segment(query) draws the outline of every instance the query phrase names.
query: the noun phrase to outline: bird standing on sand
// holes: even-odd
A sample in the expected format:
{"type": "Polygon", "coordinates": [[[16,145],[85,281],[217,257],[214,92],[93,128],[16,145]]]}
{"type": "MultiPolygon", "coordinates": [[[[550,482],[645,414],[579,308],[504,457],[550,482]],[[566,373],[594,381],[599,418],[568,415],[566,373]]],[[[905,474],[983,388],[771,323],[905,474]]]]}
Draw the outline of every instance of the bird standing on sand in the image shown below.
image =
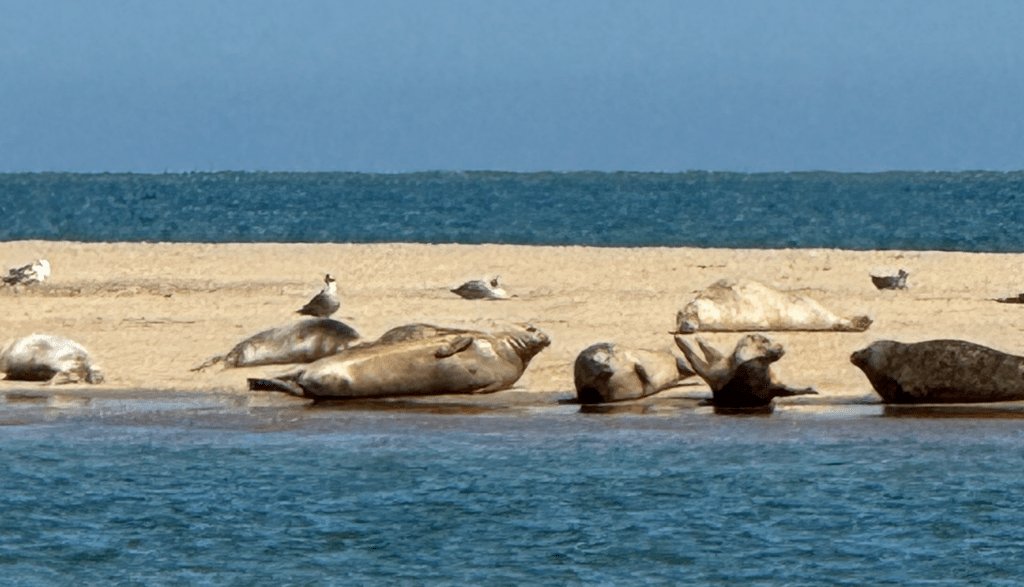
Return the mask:
{"type": "Polygon", "coordinates": [[[300,314],[322,318],[328,317],[339,309],[341,304],[337,294],[336,281],[330,274],[326,274],[324,278],[325,285],[322,290],[307,303],[307,304],[296,312],[300,314]]]}
{"type": "Polygon", "coordinates": [[[466,299],[508,299],[509,295],[499,284],[499,277],[495,277],[489,281],[481,280],[475,280],[469,281],[450,291],[466,299]]]}
{"type": "Polygon", "coordinates": [[[49,263],[46,259],[37,259],[34,262],[24,266],[15,268],[10,268],[7,276],[2,277],[2,282],[7,285],[21,285],[33,283],[43,283],[51,274],[51,267],[49,263]]]}

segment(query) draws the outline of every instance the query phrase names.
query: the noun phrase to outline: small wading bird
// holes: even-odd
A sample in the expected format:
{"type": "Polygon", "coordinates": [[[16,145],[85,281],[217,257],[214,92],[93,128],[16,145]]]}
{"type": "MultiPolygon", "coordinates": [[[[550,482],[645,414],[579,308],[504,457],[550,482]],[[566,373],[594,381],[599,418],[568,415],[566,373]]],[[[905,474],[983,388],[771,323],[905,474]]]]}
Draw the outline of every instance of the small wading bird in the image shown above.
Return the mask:
{"type": "Polygon", "coordinates": [[[296,312],[300,314],[322,318],[328,317],[339,309],[341,304],[337,294],[336,281],[330,274],[326,274],[324,278],[324,288],[304,306],[296,312]]]}

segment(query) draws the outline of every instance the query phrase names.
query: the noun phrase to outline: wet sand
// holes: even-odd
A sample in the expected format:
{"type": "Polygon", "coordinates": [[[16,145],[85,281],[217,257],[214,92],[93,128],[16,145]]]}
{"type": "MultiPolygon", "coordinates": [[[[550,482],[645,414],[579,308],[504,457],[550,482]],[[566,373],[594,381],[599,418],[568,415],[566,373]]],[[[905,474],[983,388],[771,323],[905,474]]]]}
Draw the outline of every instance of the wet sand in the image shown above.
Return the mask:
{"type": "MultiPolygon", "coordinates": [[[[111,396],[147,398],[196,394],[245,397],[245,402],[289,402],[293,398],[252,399],[245,378],[277,374],[288,368],[276,366],[190,372],[190,368],[257,332],[298,319],[295,311],[320,289],[324,272],[336,276],[343,308],[335,315],[371,340],[393,326],[415,322],[486,329],[508,321],[533,323],[551,335],[552,345],[536,357],[515,390],[472,402],[498,406],[509,403],[543,405],[573,397],[572,363],[579,351],[600,340],[653,349],[671,349],[675,315],[699,290],[721,278],[744,277],[812,296],[840,316],[869,315],[875,323],[864,333],[771,332],[788,352],[773,368],[783,382],[796,387],[813,386],[821,395],[814,402],[860,403],[878,400],[862,373],[849,362],[849,354],[880,338],[910,342],[938,338],[959,338],[1023,355],[1024,305],[994,303],[991,298],[1017,295],[1024,287],[1017,275],[1024,255],[939,252],[855,251],[824,249],[763,250],[383,244],[88,244],[69,242],[25,241],[0,243],[0,263],[4,269],[43,256],[51,261],[54,276],[43,285],[0,289],[0,339],[8,340],[35,332],[64,335],[88,347],[106,374],[105,384],[50,387],[33,383],[0,381],[0,393],[74,397],[111,396]],[[462,282],[498,274],[513,299],[504,301],[465,301],[448,291],[462,282]],[[868,274],[891,274],[901,267],[910,272],[908,291],[878,291],[868,274]]],[[[708,388],[696,380],[650,401],[677,402],[707,396],[708,388]]],[[[739,333],[707,333],[706,339],[730,350],[739,333]]]]}

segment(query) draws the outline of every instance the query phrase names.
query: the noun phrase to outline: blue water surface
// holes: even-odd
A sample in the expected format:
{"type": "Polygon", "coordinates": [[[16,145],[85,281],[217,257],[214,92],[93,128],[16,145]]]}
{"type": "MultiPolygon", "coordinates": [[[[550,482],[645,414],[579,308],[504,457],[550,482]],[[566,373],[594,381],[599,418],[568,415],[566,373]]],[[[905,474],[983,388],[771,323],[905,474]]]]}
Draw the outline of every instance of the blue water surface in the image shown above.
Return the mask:
{"type": "Polygon", "coordinates": [[[224,172],[176,174],[82,174],[56,173],[0,174],[0,240],[27,239],[102,241],[243,242],[343,242],[500,243],[550,245],[750,247],[759,248],[806,247],[1024,252],[1024,172],[762,173],[554,173],[450,172],[387,174],[345,173],[258,173],[224,172]]]}
{"type": "Polygon", "coordinates": [[[1024,574],[1024,513],[1018,504],[1024,491],[1024,436],[1019,419],[817,418],[688,416],[487,415],[467,416],[369,412],[280,427],[220,427],[182,420],[175,424],[125,425],[95,419],[0,427],[0,571],[6,584],[211,584],[222,585],[415,584],[562,585],[571,584],[1012,585],[1024,574]]]}

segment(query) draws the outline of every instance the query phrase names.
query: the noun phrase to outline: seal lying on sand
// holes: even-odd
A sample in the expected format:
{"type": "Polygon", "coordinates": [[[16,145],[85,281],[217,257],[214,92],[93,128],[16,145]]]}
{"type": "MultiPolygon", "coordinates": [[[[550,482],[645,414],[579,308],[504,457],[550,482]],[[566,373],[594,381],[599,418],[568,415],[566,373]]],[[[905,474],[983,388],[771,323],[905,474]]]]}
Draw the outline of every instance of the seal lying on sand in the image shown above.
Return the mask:
{"type": "Polygon", "coordinates": [[[818,394],[811,388],[799,389],[790,388],[776,381],[769,366],[784,355],[783,347],[760,334],[749,334],[740,339],[731,355],[727,357],[698,336],[697,341],[705,357],[700,356],[685,338],[677,335],[674,339],[694,370],[711,388],[713,395],[712,403],[717,408],[760,408],[770,406],[774,398],[797,395],[818,394]]]}
{"type": "Polygon", "coordinates": [[[882,339],[851,355],[851,362],[863,371],[876,391],[885,403],[968,403],[1024,400],[1024,358],[961,340],[934,340],[908,344],[882,339]]]}
{"type": "Polygon", "coordinates": [[[324,278],[324,286],[321,291],[295,313],[322,318],[326,318],[336,312],[340,307],[340,300],[337,295],[336,281],[330,274],[326,274],[324,278]]]}
{"type": "Polygon", "coordinates": [[[691,333],[699,331],[865,331],[873,321],[865,315],[850,319],[840,318],[809,297],[795,293],[776,290],[758,282],[749,280],[720,280],[701,292],[677,314],[677,333],[691,333]]]}
{"type": "Polygon", "coordinates": [[[22,285],[34,283],[43,283],[51,274],[51,266],[47,259],[38,259],[31,263],[17,268],[10,268],[7,275],[2,278],[2,282],[7,285],[22,285]]]}
{"type": "Polygon", "coordinates": [[[49,381],[53,383],[69,383],[83,381],[90,383],[101,383],[104,379],[101,369],[93,363],[86,349],[76,342],[55,335],[33,334],[13,341],[0,352],[0,372],[5,372],[7,380],[40,381],[49,381]]]}
{"type": "Polygon", "coordinates": [[[1000,303],[1020,304],[1024,304],[1024,293],[1023,293],[1016,296],[1003,298],[997,298],[993,300],[1000,303]]]}
{"type": "Polygon", "coordinates": [[[249,379],[250,390],[280,391],[318,400],[392,397],[396,396],[489,393],[509,388],[521,377],[533,357],[550,344],[548,337],[530,324],[491,334],[481,333],[449,334],[385,344],[376,344],[350,349],[274,379],[249,379]]]}
{"type": "Polygon", "coordinates": [[[583,404],[594,404],[643,398],[677,385],[683,380],[696,374],[686,361],[669,352],[638,349],[627,349],[613,343],[595,343],[577,355],[574,366],[574,380],[578,401],[583,404]]]}
{"type": "Polygon", "coordinates": [[[200,371],[218,363],[223,362],[225,368],[256,366],[270,364],[308,363],[336,353],[350,346],[351,343],[359,338],[359,334],[351,327],[341,322],[325,318],[303,319],[288,325],[266,330],[252,336],[235,345],[227,354],[214,356],[190,370],[200,371]]]}
{"type": "Polygon", "coordinates": [[[895,276],[882,276],[870,275],[872,282],[876,288],[880,290],[891,289],[907,289],[906,281],[909,273],[902,269],[901,268],[895,276]]]}
{"type": "Polygon", "coordinates": [[[450,291],[466,299],[507,299],[510,297],[504,289],[499,286],[499,277],[495,277],[489,281],[481,280],[475,280],[469,281],[450,291]]]}

